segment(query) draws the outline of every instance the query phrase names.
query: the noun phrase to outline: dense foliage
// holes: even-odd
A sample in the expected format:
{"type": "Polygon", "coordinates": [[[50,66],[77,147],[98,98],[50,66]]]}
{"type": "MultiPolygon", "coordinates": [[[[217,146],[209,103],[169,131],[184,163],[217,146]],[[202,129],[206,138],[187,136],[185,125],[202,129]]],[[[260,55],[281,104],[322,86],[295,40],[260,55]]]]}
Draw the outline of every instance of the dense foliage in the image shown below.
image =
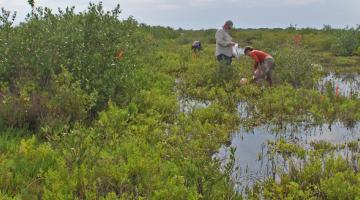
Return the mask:
{"type": "MultiPolygon", "coordinates": [[[[283,126],[287,124],[304,123],[320,124],[341,121],[350,127],[360,120],[360,102],[355,91],[350,98],[334,94],[334,85],[329,85],[322,91],[317,91],[317,82],[324,69],[313,64],[333,62],[333,48],[328,45],[328,38],[336,38],[339,31],[331,29],[326,31],[286,29],[237,30],[230,34],[242,45],[252,45],[256,48],[263,49],[274,55],[277,64],[274,73],[276,86],[269,88],[266,84],[238,86],[240,77],[252,78],[252,59],[246,58],[236,59],[231,67],[223,69],[214,58],[214,30],[191,31],[149,26],[139,23],[134,19],[119,20],[120,8],[105,12],[100,4],[90,4],[86,11],[76,14],[73,7],[54,13],[49,8],[36,8],[33,1],[29,1],[32,9],[25,23],[13,26],[15,15],[3,9],[0,21],[0,199],[241,199],[245,197],[236,190],[231,176],[234,169],[233,154],[226,164],[214,156],[222,145],[228,143],[232,133],[241,126],[248,128],[267,123],[283,126]],[[204,51],[194,55],[190,50],[190,43],[196,39],[204,41],[204,51]],[[247,117],[243,118],[237,109],[238,102],[247,102],[247,117]],[[300,34],[304,38],[301,44],[294,43],[293,37],[300,34]],[[207,105],[196,106],[194,102],[207,105]]],[[[250,189],[245,198],[287,198],[352,199],[359,196],[358,175],[344,159],[327,158],[324,172],[319,173],[319,158],[324,158],[315,150],[303,172],[295,168],[278,183],[271,179],[250,189]],[[338,188],[339,182],[344,182],[343,188],[338,188]]],[[[287,148],[301,152],[305,151],[283,144],[287,148]]],[[[345,34],[358,30],[343,30],[345,34]]]]}

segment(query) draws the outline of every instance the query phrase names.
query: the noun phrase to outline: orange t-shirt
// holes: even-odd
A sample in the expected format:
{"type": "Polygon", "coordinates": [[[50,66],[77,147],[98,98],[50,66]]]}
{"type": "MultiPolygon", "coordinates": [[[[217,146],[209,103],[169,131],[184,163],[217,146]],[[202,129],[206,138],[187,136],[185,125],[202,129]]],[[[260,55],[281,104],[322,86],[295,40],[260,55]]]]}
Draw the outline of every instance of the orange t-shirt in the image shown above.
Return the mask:
{"type": "Polygon", "coordinates": [[[250,52],[250,56],[255,60],[254,68],[255,70],[258,64],[263,62],[267,57],[271,57],[271,55],[265,52],[258,50],[254,50],[250,52]]]}

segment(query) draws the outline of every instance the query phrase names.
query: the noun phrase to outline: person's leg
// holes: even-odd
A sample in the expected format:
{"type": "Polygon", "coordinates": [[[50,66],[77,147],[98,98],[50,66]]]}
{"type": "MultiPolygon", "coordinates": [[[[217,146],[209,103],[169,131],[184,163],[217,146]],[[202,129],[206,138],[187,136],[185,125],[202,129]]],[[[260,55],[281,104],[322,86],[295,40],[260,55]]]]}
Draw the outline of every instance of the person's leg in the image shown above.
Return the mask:
{"type": "Polygon", "coordinates": [[[224,56],[226,55],[222,54],[219,54],[221,55],[217,55],[217,59],[219,62],[223,62],[224,60],[224,56]]]}
{"type": "Polygon", "coordinates": [[[218,60],[220,65],[219,65],[217,78],[219,83],[223,83],[228,80],[232,78],[232,65],[231,67],[232,58],[223,54],[221,54],[217,56],[217,60],[218,60]]]}
{"type": "Polygon", "coordinates": [[[274,60],[271,58],[269,58],[265,60],[263,66],[266,76],[266,80],[267,80],[270,86],[272,86],[273,82],[272,81],[272,69],[274,64],[274,60]]]}
{"type": "Polygon", "coordinates": [[[226,56],[226,63],[227,65],[231,65],[232,61],[232,57],[226,56]]]}
{"type": "Polygon", "coordinates": [[[226,59],[224,54],[221,54],[217,56],[217,59],[219,63],[218,72],[216,76],[216,82],[221,83],[222,83],[225,78],[224,77],[226,76],[224,76],[226,69],[226,59]]]}
{"type": "Polygon", "coordinates": [[[264,68],[264,63],[262,63],[262,65],[261,63],[255,71],[254,74],[254,78],[258,81],[263,80],[265,78],[266,74],[264,71],[265,71],[264,68]]]}
{"type": "Polygon", "coordinates": [[[223,54],[221,54],[217,56],[217,60],[222,63],[226,63],[224,64],[229,65],[232,63],[232,57],[227,56],[223,54]]]}
{"type": "Polygon", "coordinates": [[[271,87],[273,83],[272,81],[271,70],[267,75],[266,79],[268,82],[271,87]]]}

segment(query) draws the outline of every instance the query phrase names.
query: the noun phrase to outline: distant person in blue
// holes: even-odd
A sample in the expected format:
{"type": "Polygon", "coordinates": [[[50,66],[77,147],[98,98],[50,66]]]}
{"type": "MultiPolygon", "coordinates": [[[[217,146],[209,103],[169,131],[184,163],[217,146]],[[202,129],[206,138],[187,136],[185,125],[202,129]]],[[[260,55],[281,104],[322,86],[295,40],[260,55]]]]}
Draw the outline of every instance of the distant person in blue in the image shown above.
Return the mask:
{"type": "Polygon", "coordinates": [[[201,51],[202,49],[202,47],[201,42],[196,40],[197,41],[194,41],[191,47],[191,48],[195,54],[196,53],[197,53],[201,51]]]}
{"type": "Polygon", "coordinates": [[[233,28],[233,22],[229,20],[227,21],[226,21],[222,28],[218,29],[215,35],[216,41],[216,50],[215,55],[218,61],[225,64],[230,65],[232,62],[233,53],[232,48],[235,44],[232,40],[232,38],[229,34],[228,31],[233,28]]]}

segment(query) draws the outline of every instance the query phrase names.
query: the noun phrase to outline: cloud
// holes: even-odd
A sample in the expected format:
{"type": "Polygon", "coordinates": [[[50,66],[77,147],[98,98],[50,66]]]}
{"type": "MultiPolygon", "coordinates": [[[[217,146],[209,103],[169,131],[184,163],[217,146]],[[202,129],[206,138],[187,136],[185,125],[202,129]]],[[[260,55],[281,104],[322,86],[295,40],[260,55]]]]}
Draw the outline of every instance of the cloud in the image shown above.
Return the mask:
{"type": "MultiPolygon", "coordinates": [[[[125,0],[120,4],[124,5],[129,6],[133,8],[137,7],[138,8],[153,8],[170,9],[174,9],[181,8],[183,9],[196,7],[203,6],[212,6],[210,5],[217,6],[224,3],[219,3],[219,1],[217,0],[181,0],[183,1],[175,0],[129,0],[125,0]]],[[[223,0],[226,1],[230,1],[228,0],[223,0]]]]}
{"type": "Polygon", "coordinates": [[[297,6],[298,5],[308,5],[316,3],[323,2],[323,0],[284,0],[284,4],[285,3],[289,5],[293,5],[297,6]]]}
{"type": "Polygon", "coordinates": [[[323,2],[326,0],[270,0],[254,1],[236,0],[226,0],[225,2],[232,4],[242,5],[242,6],[255,8],[266,7],[291,7],[302,6],[306,6],[323,2]]]}
{"type": "Polygon", "coordinates": [[[176,0],[122,0],[121,4],[132,9],[155,8],[159,8],[163,10],[170,9],[170,10],[181,9],[185,9],[183,10],[190,9],[196,7],[200,9],[205,8],[209,8],[223,10],[234,8],[251,8],[253,9],[267,7],[291,7],[312,5],[318,3],[326,1],[324,0],[255,0],[251,1],[247,0],[221,0],[223,1],[215,0],[180,0],[182,1],[176,0]]]}
{"type": "MultiPolygon", "coordinates": [[[[239,0],[138,0],[45,0],[35,0],[37,6],[46,6],[51,8],[56,12],[58,7],[75,6],[77,11],[83,11],[89,6],[89,1],[96,2],[102,1],[103,5],[106,10],[111,10],[119,3],[123,12],[120,18],[126,18],[131,15],[140,22],[146,23],[150,25],[159,25],[175,27],[192,28],[215,28],[222,24],[226,19],[231,19],[240,27],[285,27],[290,24],[298,24],[299,26],[322,27],[323,24],[330,24],[339,27],[349,26],[359,24],[360,14],[357,9],[360,7],[360,0],[346,0],[342,1],[336,0],[239,0]]],[[[17,21],[23,21],[26,15],[31,9],[26,0],[0,0],[0,7],[13,11],[18,11],[17,21]]]]}

